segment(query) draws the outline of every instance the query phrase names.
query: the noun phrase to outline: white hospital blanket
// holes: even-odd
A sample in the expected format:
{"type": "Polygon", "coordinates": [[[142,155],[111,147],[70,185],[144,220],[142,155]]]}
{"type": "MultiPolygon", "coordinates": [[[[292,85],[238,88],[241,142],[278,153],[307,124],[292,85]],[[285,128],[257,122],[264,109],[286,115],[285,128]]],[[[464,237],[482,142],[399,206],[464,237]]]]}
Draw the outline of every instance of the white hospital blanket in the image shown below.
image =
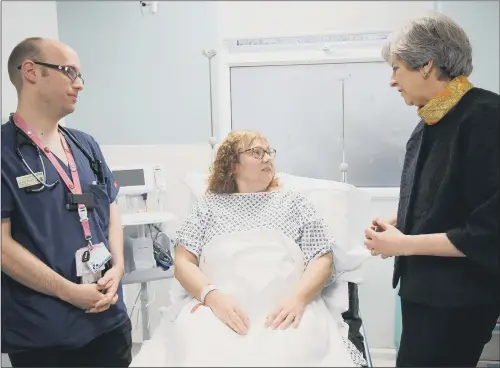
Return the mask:
{"type": "MultiPolygon", "coordinates": [[[[254,229],[250,231],[230,233],[218,236],[204,246],[200,259],[200,269],[224,291],[234,296],[250,317],[250,332],[245,336],[239,336],[219,321],[208,307],[201,306],[192,314],[191,309],[198,303],[194,298],[186,297],[179,288],[172,288],[173,304],[150,340],[146,342],[140,352],[134,359],[131,366],[232,366],[305,366],[352,367],[364,364],[362,356],[348,340],[339,324],[341,320],[340,312],[332,313],[323,297],[319,297],[307,306],[298,329],[272,330],[263,327],[265,317],[282,298],[290,294],[304,270],[303,254],[292,239],[278,231],[254,229]]],[[[333,294],[339,285],[347,285],[343,282],[329,287],[333,294]]]]}

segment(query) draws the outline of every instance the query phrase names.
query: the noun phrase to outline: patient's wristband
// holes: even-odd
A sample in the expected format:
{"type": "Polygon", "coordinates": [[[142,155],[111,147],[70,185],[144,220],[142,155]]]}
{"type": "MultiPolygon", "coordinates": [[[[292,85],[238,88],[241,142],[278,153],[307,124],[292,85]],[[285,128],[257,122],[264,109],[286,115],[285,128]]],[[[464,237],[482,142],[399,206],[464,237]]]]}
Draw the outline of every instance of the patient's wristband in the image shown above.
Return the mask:
{"type": "Polygon", "coordinates": [[[212,284],[210,285],[208,285],[202,288],[200,296],[200,301],[203,305],[205,303],[205,299],[208,293],[215,290],[218,290],[218,287],[212,284]]]}

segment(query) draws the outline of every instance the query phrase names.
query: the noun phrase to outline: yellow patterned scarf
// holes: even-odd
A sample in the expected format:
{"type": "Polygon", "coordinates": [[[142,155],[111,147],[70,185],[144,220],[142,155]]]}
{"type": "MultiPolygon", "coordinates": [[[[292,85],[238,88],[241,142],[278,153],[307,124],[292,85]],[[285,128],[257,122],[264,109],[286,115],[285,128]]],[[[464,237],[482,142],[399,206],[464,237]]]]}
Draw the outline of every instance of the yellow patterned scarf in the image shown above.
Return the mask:
{"type": "Polygon", "coordinates": [[[417,112],[421,119],[425,121],[429,125],[435,124],[441,120],[460,100],[468,91],[474,87],[465,76],[458,76],[451,81],[442,92],[441,92],[424,106],[419,108],[417,112]]]}

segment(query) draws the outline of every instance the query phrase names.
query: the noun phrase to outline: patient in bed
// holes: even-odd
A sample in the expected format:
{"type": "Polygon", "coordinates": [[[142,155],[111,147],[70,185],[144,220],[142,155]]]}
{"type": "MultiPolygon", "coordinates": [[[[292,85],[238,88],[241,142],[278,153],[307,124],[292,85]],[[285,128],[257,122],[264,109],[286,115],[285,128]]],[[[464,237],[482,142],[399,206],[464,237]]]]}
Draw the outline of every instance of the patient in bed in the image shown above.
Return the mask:
{"type": "Polygon", "coordinates": [[[141,360],[132,363],[163,366],[298,366],[353,367],[367,364],[352,343],[341,335],[334,317],[323,300],[321,293],[324,287],[333,282],[341,270],[335,270],[335,242],[309,202],[297,192],[281,190],[275,175],[273,161],[276,151],[270,148],[266,139],[256,132],[231,132],[218,150],[209,178],[207,194],[193,206],[175,238],[175,276],[178,288],[185,292],[184,297],[173,298],[169,313],[160,326],[161,331],[148,344],[156,344],[154,352],[141,351],[141,360]]]}

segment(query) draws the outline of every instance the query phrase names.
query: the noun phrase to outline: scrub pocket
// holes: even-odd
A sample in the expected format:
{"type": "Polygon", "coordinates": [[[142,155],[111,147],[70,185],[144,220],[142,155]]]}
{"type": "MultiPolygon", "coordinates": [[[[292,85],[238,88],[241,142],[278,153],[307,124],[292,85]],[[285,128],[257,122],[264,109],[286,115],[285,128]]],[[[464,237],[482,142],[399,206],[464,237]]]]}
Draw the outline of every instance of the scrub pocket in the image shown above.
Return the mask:
{"type": "Polygon", "coordinates": [[[107,238],[109,228],[110,208],[110,201],[109,197],[107,193],[107,186],[103,184],[98,184],[96,185],[90,185],[90,191],[94,194],[94,198],[96,207],[93,211],[97,222],[102,231],[107,238]]]}

